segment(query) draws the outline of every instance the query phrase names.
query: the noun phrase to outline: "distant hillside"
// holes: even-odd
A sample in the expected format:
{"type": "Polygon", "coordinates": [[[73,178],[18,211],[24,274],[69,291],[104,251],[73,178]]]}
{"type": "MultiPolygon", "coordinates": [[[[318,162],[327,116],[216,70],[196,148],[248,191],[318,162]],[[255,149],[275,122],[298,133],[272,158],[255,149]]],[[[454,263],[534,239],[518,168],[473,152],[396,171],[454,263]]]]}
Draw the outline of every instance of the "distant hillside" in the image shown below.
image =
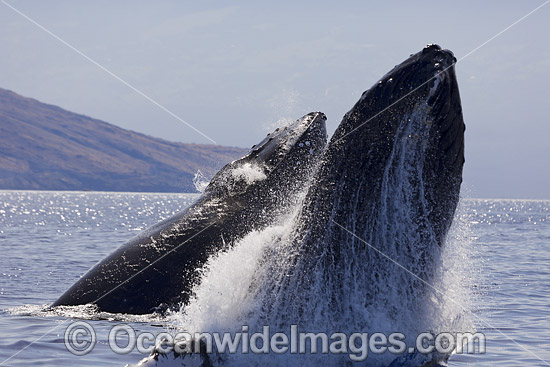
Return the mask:
{"type": "Polygon", "coordinates": [[[167,192],[196,192],[192,180],[198,168],[209,178],[226,163],[243,155],[246,149],[209,145],[174,143],[120,128],[105,122],[64,110],[56,106],[45,104],[0,88],[0,189],[77,190],[167,192]]]}

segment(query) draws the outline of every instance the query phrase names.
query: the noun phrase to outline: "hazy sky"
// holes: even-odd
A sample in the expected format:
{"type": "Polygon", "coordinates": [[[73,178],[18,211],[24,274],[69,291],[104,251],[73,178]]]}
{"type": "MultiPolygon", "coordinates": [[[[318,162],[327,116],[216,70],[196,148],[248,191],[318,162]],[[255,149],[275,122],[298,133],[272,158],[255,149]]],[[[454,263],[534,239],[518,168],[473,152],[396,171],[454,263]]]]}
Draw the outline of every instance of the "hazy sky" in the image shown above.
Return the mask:
{"type": "MultiPolygon", "coordinates": [[[[311,111],[325,111],[331,134],[362,93],[394,66],[430,42],[452,50],[459,59],[540,5],[544,0],[505,1],[341,2],[322,3],[318,1],[237,2],[159,1],[57,1],[5,0],[11,5],[204,133],[218,144],[247,147],[258,142],[279,119],[295,119],[311,111]]],[[[548,4],[458,63],[456,67],[467,128],[464,196],[485,197],[550,198],[550,8],[548,4]]],[[[0,0],[0,87],[126,128],[174,141],[204,143],[211,142],[11,9],[0,0]]]]}

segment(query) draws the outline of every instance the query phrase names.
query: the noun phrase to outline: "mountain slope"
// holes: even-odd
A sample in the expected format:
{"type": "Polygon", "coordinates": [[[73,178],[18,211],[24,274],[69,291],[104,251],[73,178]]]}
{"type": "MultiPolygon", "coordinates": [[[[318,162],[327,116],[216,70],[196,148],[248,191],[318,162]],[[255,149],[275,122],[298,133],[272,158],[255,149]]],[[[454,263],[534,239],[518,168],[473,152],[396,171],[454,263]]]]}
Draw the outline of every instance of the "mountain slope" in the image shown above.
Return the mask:
{"type": "Polygon", "coordinates": [[[102,121],[67,111],[55,106],[43,103],[0,88],[0,189],[79,190],[166,192],[196,192],[192,180],[198,168],[209,177],[226,163],[245,154],[246,149],[209,145],[174,143],[120,128],[102,121]]]}

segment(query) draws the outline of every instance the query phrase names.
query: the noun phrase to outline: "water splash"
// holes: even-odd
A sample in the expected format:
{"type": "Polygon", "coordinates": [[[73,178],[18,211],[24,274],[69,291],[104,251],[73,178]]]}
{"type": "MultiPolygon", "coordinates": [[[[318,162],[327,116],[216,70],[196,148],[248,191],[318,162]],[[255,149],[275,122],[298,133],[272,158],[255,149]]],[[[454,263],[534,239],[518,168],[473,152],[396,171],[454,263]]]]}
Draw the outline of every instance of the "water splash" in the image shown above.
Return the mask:
{"type": "Polygon", "coordinates": [[[263,124],[263,129],[267,132],[273,131],[277,128],[283,128],[291,124],[295,120],[292,116],[298,115],[304,108],[298,108],[301,103],[302,103],[300,93],[294,89],[282,89],[280,92],[268,100],[269,106],[272,112],[272,118],[267,122],[263,124]]]}
{"type": "Polygon", "coordinates": [[[241,326],[250,323],[246,316],[254,312],[259,305],[254,302],[254,296],[250,291],[251,284],[255,282],[256,277],[262,272],[261,263],[266,251],[271,247],[277,246],[288,233],[288,225],[296,216],[295,212],[280,222],[262,231],[254,231],[249,234],[230,250],[219,254],[211,259],[205,267],[201,283],[194,290],[194,296],[188,306],[182,308],[181,312],[172,316],[187,330],[193,332],[220,332],[238,330],[241,326]]]}
{"type": "Polygon", "coordinates": [[[203,193],[209,183],[209,181],[203,173],[199,170],[195,173],[193,180],[193,183],[195,188],[199,193],[203,193]]]}
{"type": "MultiPolygon", "coordinates": [[[[430,129],[429,106],[420,103],[409,116],[404,116],[396,133],[394,146],[383,174],[380,197],[368,218],[359,218],[352,212],[350,223],[361,221],[367,222],[365,232],[347,236],[336,250],[328,251],[330,243],[317,243],[318,253],[314,259],[305,259],[304,250],[300,245],[308,234],[300,222],[302,202],[276,224],[263,231],[251,233],[231,250],[220,254],[208,264],[201,283],[195,288],[193,301],[175,317],[185,330],[204,332],[237,332],[246,324],[252,331],[260,331],[263,325],[269,325],[273,330],[287,332],[292,324],[299,324],[300,328],[309,332],[342,332],[349,335],[354,332],[385,333],[400,332],[405,334],[407,345],[413,345],[417,334],[427,331],[435,332],[472,331],[473,327],[467,313],[469,308],[468,239],[467,221],[459,220],[453,224],[445,247],[441,248],[427,215],[429,208],[425,198],[422,172],[430,129]]],[[[342,365],[350,361],[341,355],[231,355],[226,357],[229,365],[290,365],[304,364],[342,365]]],[[[376,365],[388,365],[397,356],[387,354],[370,356],[368,362],[376,365]]],[[[324,238],[329,238],[334,225],[324,238]]],[[[461,219],[460,208],[456,216],[461,219]]]]}
{"type": "Polygon", "coordinates": [[[74,306],[60,306],[52,307],[47,304],[42,305],[24,305],[5,309],[2,311],[12,315],[23,316],[28,316],[48,318],[48,317],[57,318],[62,317],[72,319],[97,320],[102,320],[137,323],[169,323],[171,319],[160,314],[155,313],[139,315],[103,312],[98,310],[97,306],[90,304],[74,306]]]}
{"type": "Polygon", "coordinates": [[[244,181],[248,186],[254,182],[263,180],[267,177],[265,173],[263,168],[255,164],[249,163],[245,163],[237,167],[232,170],[231,173],[235,181],[244,181]]]}

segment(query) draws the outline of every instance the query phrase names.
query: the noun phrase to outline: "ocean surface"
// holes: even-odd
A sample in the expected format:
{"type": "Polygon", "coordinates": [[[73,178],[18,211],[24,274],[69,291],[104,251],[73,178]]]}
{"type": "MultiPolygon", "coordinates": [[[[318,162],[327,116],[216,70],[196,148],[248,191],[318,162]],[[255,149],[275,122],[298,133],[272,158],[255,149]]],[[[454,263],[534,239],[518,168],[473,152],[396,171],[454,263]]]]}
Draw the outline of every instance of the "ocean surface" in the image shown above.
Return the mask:
{"type": "MultiPolygon", "coordinates": [[[[175,318],[165,318],[155,315],[131,316],[98,313],[88,307],[72,307],[50,310],[46,308],[92,266],[120,245],[145,228],[185,208],[196,199],[198,195],[182,194],[0,191],[0,354],[0,366],[122,366],[136,363],[147,355],[135,350],[125,354],[114,353],[109,347],[108,332],[117,324],[131,325],[136,331],[158,333],[173,327],[175,318]],[[93,326],[97,335],[96,344],[91,353],[81,356],[70,353],[63,342],[68,325],[82,320],[93,326]]],[[[463,199],[455,220],[465,246],[452,246],[467,272],[457,286],[468,288],[453,300],[465,307],[466,316],[487,339],[485,354],[451,355],[448,366],[550,366],[550,201],[463,199]]]]}

